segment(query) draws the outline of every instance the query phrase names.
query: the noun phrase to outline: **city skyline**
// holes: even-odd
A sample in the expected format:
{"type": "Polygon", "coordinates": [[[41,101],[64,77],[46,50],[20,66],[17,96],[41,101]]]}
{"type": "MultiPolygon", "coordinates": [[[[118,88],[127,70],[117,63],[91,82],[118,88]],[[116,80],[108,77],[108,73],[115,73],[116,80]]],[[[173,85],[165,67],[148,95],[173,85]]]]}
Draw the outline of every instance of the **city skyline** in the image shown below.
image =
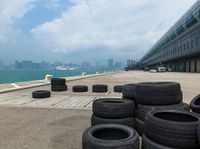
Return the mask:
{"type": "Polygon", "coordinates": [[[56,67],[60,66],[79,69],[110,69],[108,70],[122,69],[125,65],[126,64],[118,61],[114,61],[113,59],[108,59],[104,64],[102,64],[97,61],[95,62],[97,63],[91,63],[87,61],[83,61],[79,63],[74,63],[70,62],[66,63],[60,61],[56,61],[52,63],[45,61],[37,62],[29,60],[20,60],[22,61],[17,60],[12,63],[6,64],[1,60],[0,61],[0,69],[35,69],[56,69],[56,67]],[[110,60],[112,61],[111,67],[110,65],[110,60]]]}

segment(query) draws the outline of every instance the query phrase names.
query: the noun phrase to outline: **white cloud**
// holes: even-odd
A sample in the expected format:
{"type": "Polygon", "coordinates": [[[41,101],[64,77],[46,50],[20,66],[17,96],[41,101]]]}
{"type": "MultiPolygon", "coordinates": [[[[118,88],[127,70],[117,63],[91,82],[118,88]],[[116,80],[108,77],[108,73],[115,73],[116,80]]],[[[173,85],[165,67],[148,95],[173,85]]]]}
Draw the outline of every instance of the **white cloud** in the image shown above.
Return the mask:
{"type": "Polygon", "coordinates": [[[0,44],[9,42],[10,45],[12,41],[14,44],[19,38],[21,34],[21,31],[18,30],[13,27],[14,22],[20,19],[30,10],[35,6],[34,4],[36,0],[1,0],[0,3],[0,44]]]}
{"type": "MultiPolygon", "coordinates": [[[[61,17],[40,25],[31,31],[35,38],[47,49],[58,52],[64,52],[68,53],[82,50],[95,48],[99,46],[108,49],[113,53],[122,52],[128,48],[134,47],[132,53],[142,53],[150,48],[163,33],[191,6],[196,0],[175,0],[171,1],[167,0],[123,0],[125,1],[117,0],[71,0],[74,4],[71,8],[64,12],[61,17]]],[[[131,53],[127,53],[128,56],[131,53]]]]}

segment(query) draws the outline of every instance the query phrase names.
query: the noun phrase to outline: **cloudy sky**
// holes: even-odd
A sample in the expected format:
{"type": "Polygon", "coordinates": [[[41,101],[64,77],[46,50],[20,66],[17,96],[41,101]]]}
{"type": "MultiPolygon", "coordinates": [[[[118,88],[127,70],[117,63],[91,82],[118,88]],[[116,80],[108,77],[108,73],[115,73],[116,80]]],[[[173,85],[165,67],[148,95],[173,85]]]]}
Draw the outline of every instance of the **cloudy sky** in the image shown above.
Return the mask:
{"type": "Polygon", "coordinates": [[[53,62],[57,60],[64,62],[74,62],[79,63],[85,60],[92,62],[98,61],[102,63],[106,62],[108,58],[112,58],[116,60],[124,61],[130,58],[138,59],[142,57],[161,36],[194,4],[196,0],[122,0],[40,0],[0,0],[0,59],[7,63],[16,60],[32,60],[37,62],[43,60],[53,62]]]}

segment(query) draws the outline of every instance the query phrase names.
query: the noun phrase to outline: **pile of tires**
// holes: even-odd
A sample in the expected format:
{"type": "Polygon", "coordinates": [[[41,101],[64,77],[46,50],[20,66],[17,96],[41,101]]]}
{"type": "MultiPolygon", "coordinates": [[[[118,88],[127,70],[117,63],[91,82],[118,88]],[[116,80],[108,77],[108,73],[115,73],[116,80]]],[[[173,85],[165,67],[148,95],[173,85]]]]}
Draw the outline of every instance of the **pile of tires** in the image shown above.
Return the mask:
{"type": "Polygon", "coordinates": [[[135,105],[133,101],[125,99],[111,98],[101,98],[103,99],[98,99],[93,102],[92,111],[93,109],[93,114],[91,118],[91,126],[102,124],[119,124],[127,126],[133,128],[134,126],[134,109],[135,105]]]}
{"type": "Polygon", "coordinates": [[[141,136],[143,134],[144,130],[144,119],[147,112],[158,109],[161,110],[184,110],[189,111],[190,109],[188,104],[182,103],[182,93],[180,84],[175,82],[146,82],[142,83],[138,83],[135,87],[135,94],[134,99],[136,104],[135,117],[135,128],[141,136]]]}
{"type": "Polygon", "coordinates": [[[83,133],[82,140],[82,149],[139,149],[139,137],[136,131],[129,127],[121,125],[113,124],[104,124],[100,125],[97,125],[89,128],[83,133]]]}
{"type": "Polygon", "coordinates": [[[200,123],[200,117],[198,114],[187,111],[164,110],[163,110],[153,110],[155,111],[148,112],[145,117],[144,126],[144,133],[142,141],[142,149],[195,149],[199,149],[200,145],[198,141],[198,134],[197,130],[200,123]]]}
{"type": "Polygon", "coordinates": [[[62,78],[52,78],[51,81],[51,90],[54,91],[67,91],[67,89],[66,80],[62,78]]]}
{"type": "Polygon", "coordinates": [[[200,94],[196,96],[190,103],[190,107],[193,112],[198,113],[200,114],[200,94]]]}

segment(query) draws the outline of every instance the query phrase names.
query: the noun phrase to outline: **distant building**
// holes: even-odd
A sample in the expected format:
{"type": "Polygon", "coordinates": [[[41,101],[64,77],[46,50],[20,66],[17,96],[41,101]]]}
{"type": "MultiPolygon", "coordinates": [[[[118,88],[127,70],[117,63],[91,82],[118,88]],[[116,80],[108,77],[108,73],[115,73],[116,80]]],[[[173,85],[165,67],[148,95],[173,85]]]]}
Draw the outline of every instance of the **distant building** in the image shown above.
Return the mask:
{"type": "Polygon", "coordinates": [[[108,68],[109,70],[113,70],[114,68],[114,63],[113,59],[108,59],[108,68]]]}
{"type": "Polygon", "coordinates": [[[89,68],[90,67],[90,63],[86,61],[83,61],[81,65],[81,67],[85,69],[85,68],[89,68]]]}
{"type": "Polygon", "coordinates": [[[120,70],[118,69],[122,69],[122,67],[123,67],[121,62],[116,62],[115,65],[115,69],[120,70]]]}
{"type": "Polygon", "coordinates": [[[3,61],[1,59],[0,61],[0,69],[3,69],[4,67],[3,61]]]}
{"type": "Polygon", "coordinates": [[[33,68],[32,65],[33,65],[32,61],[22,61],[22,69],[29,70],[33,68]]]}

